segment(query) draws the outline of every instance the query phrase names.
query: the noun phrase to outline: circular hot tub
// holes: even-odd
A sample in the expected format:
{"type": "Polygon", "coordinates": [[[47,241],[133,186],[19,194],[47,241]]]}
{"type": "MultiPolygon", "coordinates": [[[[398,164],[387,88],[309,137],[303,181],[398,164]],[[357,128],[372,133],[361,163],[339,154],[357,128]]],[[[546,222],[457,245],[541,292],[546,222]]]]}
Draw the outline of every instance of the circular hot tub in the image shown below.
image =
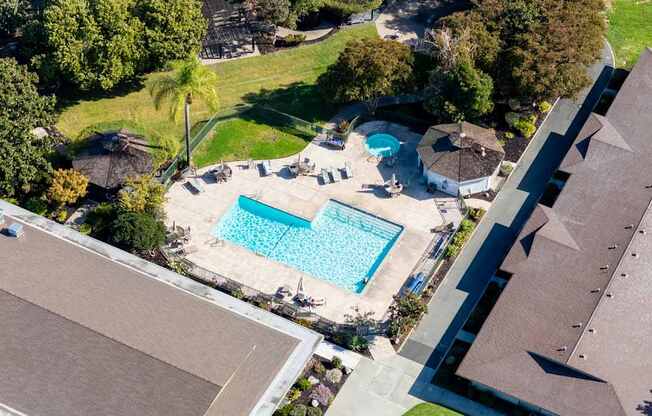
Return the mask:
{"type": "Polygon", "coordinates": [[[396,155],[400,148],[400,143],[397,138],[389,134],[383,133],[377,133],[368,137],[365,144],[367,151],[372,155],[376,157],[391,157],[396,155]]]}

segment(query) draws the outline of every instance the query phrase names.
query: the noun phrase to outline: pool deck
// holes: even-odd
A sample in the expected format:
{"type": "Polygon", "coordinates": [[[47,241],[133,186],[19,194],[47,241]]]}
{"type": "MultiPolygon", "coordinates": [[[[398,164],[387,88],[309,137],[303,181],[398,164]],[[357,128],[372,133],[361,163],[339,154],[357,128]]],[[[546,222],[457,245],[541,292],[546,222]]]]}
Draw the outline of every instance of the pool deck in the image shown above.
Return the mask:
{"type": "Polygon", "coordinates": [[[278,288],[285,285],[296,288],[300,277],[304,278],[304,290],[309,296],[326,299],[326,305],[316,308],[315,313],[341,323],[356,305],[362,311],[373,311],[377,319],[382,318],[392,300],[433,238],[430,230],[446,221],[458,223],[461,217],[454,198],[441,194],[434,196],[427,193],[420,175],[416,174],[416,146],[421,136],[400,125],[382,122],[371,122],[361,126],[350,136],[345,151],[324,147],[314,140],[301,154],[301,158],[310,158],[317,166],[314,175],[293,178],[286,167],[298,157],[273,160],[271,164],[273,173],[265,178],[261,176],[259,169],[246,169],[246,163],[232,162],[233,176],[227,183],[217,183],[203,175],[210,167],[198,171],[205,192],[193,195],[184,182],[175,183],[167,193],[168,200],[165,206],[168,225],[174,223],[185,227],[190,226],[192,233],[192,244],[197,249],[186,258],[200,266],[267,293],[275,293],[278,288]],[[211,233],[212,227],[231,206],[239,195],[244,195],[299,216],[311,220],[330,198],[403,226],[403,233],[362,293],[356,294],[277,262],[273,261],[227,241],[216,242],[211,233]],[[370,158],[364,147],[364,137],[375,132],[391,133],[402,142],[399,161],[395,167],[380,166],[370,158]],[[324,185],[318,175],[322,168],[343,169],[345,162],[350,162],[354,178],[324,185]],[[407,187],[398,198],[388,198],[381,186],[393,173],[407,187]],[[447,202],[445,213],[439,210],[435,202],[447,202]]]}

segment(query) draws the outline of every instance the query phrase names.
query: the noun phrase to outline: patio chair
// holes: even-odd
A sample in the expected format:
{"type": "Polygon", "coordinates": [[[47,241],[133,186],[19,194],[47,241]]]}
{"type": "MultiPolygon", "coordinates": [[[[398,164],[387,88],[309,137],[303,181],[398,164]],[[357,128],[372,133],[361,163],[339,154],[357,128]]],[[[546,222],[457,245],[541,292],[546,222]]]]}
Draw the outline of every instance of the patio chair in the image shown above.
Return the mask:
{"type": "Polygon", "coordinates": [[[255,167],[255,163],[253,159],[249,159],[247,162],[247,165],[248,169],[254,169],[255,167]]]}
{"type": "Polygon", "coordinates": [[[342,180],[341,175],[338,169],[333,169],[335,168],[331,167],[329,169],[329,174],[330,174],[332,179],[332,183],[338,182],[342,180]]]}
{"type": "Polygon", "coordinates": [[[322,167],[320,176],[324,185],[328,184],[330,182],[328,173],[326,169],[322,167]]]}
{"type": "Polygon", "coordinates": [[[345,162],[344,173],[345,171],[346,179],[351,179],[353,176],[352,168],[350,162],[345,162]]]}
{"type": "Polygon", "coordinates": [[[264,160],[261,165],[263,174],[263,176],[268,176],[272,173],[271,162],[268,160],[264,160]]]}
{"type": "Polygon", "coordinates": [[[198,193],[202,193],[205,191],[203,187],[200,183],[196,178],[190,178],[192,179],[188,180],[188,184],[198,193]]]}

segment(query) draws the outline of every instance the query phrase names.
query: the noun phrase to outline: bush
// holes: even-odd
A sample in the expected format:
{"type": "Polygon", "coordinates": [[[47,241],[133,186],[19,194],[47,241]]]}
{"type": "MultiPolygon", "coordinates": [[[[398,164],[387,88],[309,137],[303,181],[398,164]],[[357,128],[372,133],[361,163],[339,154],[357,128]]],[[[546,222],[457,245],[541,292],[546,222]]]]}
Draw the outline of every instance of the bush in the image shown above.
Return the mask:
{"type": "Polygon", "coordinates": [[[141,214],[145,213],[158,218],[163,217],[163,211],[162,206],[165,201],[165,187],[150,176],[147,175],[134,178],[128,178],[118,195],[118,204],[121,211],[141,214]]]}
{"type": "Polygon", "coordinates": [[[102,203],[98,205],[87,214],[86,221],[92,228],[93,234],[97,239],[108,240],[113,222],[117,215],[117,211],[113,205],[108,203],[102,203]]]}
{"type": "Polygon", "coordinates": [[[84,235],[90,235],[92,231],[92,229],[91,225],[87,223],[82,223],[79,228],[79,232],[84,235]]]}
{"type": "Polygon", "coordinates": [[[507,176],[513,171],[513,167],[511,164],[507,163],[503,163],[501,166],[500,171],[502,175],[507,176]]]}
{"type": "Polygon", "coordinates": [[[326,371],[325,366],[318,360],[316,360],[312,368],[315,373],[319,375],[323,375],[326,371]]]}
{"type": "Polygon", "coordinates": [[[388,334],[391,338],[399,337],[405,330],[416,324],[421,315],[427,312],[427,306],[421,298],[414,294],[410,294],[404,297],[394,296],[394,301],[389,310],[389,316],[390,324],[388,334]]]}
{"type": "Polygon", "coordinates": [[[63,224],[67,220],[68,216],[66,209],[60,209],[52,213],[52,218],[56,221],[63,224]]]}
{"type": "Polygon", "coordinates": [[[305,41],[306,37],[304,34],[289,34],[288,36],[279,39],[279,45],[282,46],[296,46],[305,41]]]}
{"type": "Polygon", "coordinates": [[[59,169],[54,171],[51,184],[48,190],[48,199],[54,204],[61,206],[68,204],[74,204],[80,198],[86,194],[89,179],[79,171],[72,169],[59,169]]]}
{"type": "Polygon", "coordinates": [[[331,359],[331,364],[333,367],[334,368],[341,369],[342,367],[342,361],[339,357],[335,356],[331,359]]]}
{"type": "Polygon", "coordinates": [[[319,384],[314,388],[309,397],[312,400],[316,400],[323,406],[328,406],[331,402],[333,398],[333,394],[331,390],[327,386],[323,384],[319,384]]]}
{"type": "Polygon", "coordinates": [[[123,248],[142,251],[147,250],[151,250],[162,245],[165,241],[165,226],[161,221],[148,214],[128,212],[119,214],[112,224],[112,241],[123,248]]]}
{"type": "Polygon", "coordinates": [[[466,219],[462,221],[459,229],[447,247],[445,253],[445,258],[450,258],[456,256],[461,250],[463,246],[470,237],[475,225],[472,221],[466,219]]]}
{"type": "Polygon", "coordinates": [[[306,416],[322,416],[323,414],[322,410],[318,407],[309,407],[307,410],[306,416]]]}
{"type": "Polygon", "coordinates": [[[359,352],[366,350],[368,347],[368,341],[364,338],[360,336],[356,335],[354,335],[349,339],[348,344],[348,348],[352,350],[352,351],[359,352]]]}
{"type": "Polygon", "coordinates": [[[38,215],[43,216],[47,213],[48,207],[47,202],[40,197],[30,197],[24,204],[24,208],[38,215]]]}
{"type": "Polygon", "coordinates": [[[480,208],[471,208],[469,212],[469,216],[472,220],[476,222],[482,218],[486,211],[484,209],[480,208]]]}
{"type": "Polygon", "coordinates": [[[300,377],[295,384],[296,389],[300,390],[301,391],[305,391],[311,388],[312,386],[311,382],[305,377],[300,377]]]}
{"type": "Polygon", "coordinates": [[[341,382],[343,375],[342,371],[339,369],[335,368],[330,370],[326,371],[325,377],[326,381],[327,381],[332,384],[338,384],[341,382]]]}
{"type": "Polygon", "coordinates": [[[509,132],[506,132],[504,136],[505,136],[506,139],[513,139],[515,136],[513,132],[507,131],[509,132]]]}
{"type": "Polygon", "coordinates": [[[520,119],[514,124],[514,128],[526,138],[531,138],[536,131],[536,125],[529,119],[520,119]]]}
{"type": "Polygon", "coordinates": [[[547,113],[551,111],[552,107],[552,103],[551,105],[548,101],[540,101],[537,106],[539,110],[543,113],[547,113]]]}
{"type": "Polygon", "coordinates": [[[286,404],[286,405],[276,410],[273,414],[273,416],[290,416],[293,409],[294,409],[294,405],[290,404],[286,404]]]}
{"type": "Polygon", "coordinates": [[[307,406],[302,404],[299,404],[295,406],[294,407],[290,413],[290,416],[306,416],[308,407],[307,406]]]}
{"type": "Polygon", "coordinates": [[[301,396],[302,391],[296,388],[291,388],[286,396],[286,398],[289,402],[293,402],[299,399],[301,396]]]}

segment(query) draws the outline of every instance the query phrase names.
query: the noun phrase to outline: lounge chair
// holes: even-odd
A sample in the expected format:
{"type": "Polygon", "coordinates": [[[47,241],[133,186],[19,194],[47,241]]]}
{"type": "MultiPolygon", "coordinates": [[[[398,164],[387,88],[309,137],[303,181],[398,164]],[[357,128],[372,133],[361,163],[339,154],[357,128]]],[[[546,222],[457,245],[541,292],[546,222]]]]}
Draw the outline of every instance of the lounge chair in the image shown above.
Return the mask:
{"type": "Polygon", "coordinates": [[[403,291],[403,295],[406,296],[412,294],[418,295],[421,291],[423,284],[425,280],[425,277],[423,273],[419,272],[419,273],[409,278],[407,283],[403,291]]]}
{"type": "Polygon", "coordinates": [[[335,137],[331,135],[328,135],[325,141],[325,143],[331,146],[342,150],[345,148],[345,144],[344,140],[338,137],[335,137]]]}
{"type": "Polygon", "coordinates": [[[333,167],[329,167],[328,169],[328,173],[330,174],[331,179],[331,183],[333,183],[337,182],[341,180],[341,176],[338,170],[334,169],[333,167]]]}
{"type": "Polygon", "coordinates": [[[321,171],[320,178],[321,176],[324,185],[329,183],[330,181],[328,173],[326,169],[322,168],[321,171]]]}
{"type": "Polygon", "coordinates": [[[198,193],[202,193],[205,191],[203,187],[200,183],[196,178],[192,178],[188,180],[188,184],[198,193]]]}
{"type": "Polygon", "coordinates": [[[268,176],[272,173],[271,162],[268,160],[264,160],[261,165],[262,169],[263,176],[268,176]]]}
{"type": "Polygon", "coordinates": [[[315,298],[309,297],[307,302],[307,306],[310,307],[317,307],[322,306],[326,304],[326,300],[323,298],[315,298]]]}
{"type": "Polygon", "coordinates": [[[345,163],[344,171],[347,179],[351,179],[353,176],[352,168],[350,163],[348,162],[345,163]]]}
{"type": "Polygon", "coordinates": [[[255,163],[253,159],[249,159],[247,163],[248,170],[249,169],[254,169],[255,167],[255,163]]]}

